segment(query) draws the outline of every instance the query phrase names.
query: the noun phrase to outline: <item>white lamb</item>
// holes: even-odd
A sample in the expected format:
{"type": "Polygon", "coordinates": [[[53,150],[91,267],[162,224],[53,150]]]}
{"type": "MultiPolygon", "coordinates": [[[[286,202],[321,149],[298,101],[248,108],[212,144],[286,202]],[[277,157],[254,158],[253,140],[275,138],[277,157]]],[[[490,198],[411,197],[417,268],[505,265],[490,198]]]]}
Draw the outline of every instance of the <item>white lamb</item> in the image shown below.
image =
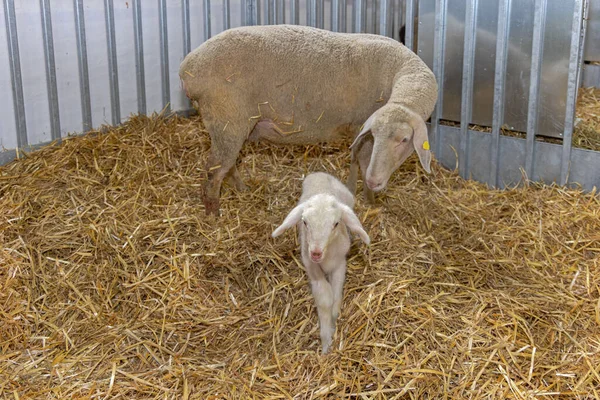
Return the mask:
{"type": "Polygon", "coordinates": [[[353,210],[355,200],[353,194],[336,178],[326,173],[318,172],[305,177],[302,187],[303,191],[298,204],[287,216],[281,225],[271,234],[275,238],[287,229],[297,224],[300,239],[302,260],[306,270],[318,311],[322,349],[323,354],[327,353],[332,342],[335,329],[335,324],[341,308],[346,269],[346,257],[351,245],[348,229],[353,233],[358,235],[365,244],[369,245],[370,239],[353,210]]]}

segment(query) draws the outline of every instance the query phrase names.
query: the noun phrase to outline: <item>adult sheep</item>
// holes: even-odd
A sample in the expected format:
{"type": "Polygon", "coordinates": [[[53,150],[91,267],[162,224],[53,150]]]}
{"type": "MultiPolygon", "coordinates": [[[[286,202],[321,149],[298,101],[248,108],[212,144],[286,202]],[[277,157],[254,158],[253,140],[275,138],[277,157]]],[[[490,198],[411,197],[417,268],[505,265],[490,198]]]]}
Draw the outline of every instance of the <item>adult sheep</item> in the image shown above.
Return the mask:
{"type": "MultiPolygon", "coordinates": [[[[431,158],[425,122],[433,110],[437,97],[437,85],[433,73],[418,56],[393,39],[377,35],[336,33],[316,28],[288,25],[243,27],[227,30],[205,42],[184,58],[179,73],[186,94],[198,110],[211,137],[211,150],[207,164],[208,178],[205,188],[204,203],[207,214],[218,214],[221,183],[228,176],[239,189],[245,187],[235,166],[239,153],[245,141],[267,141],[280,144],[313,144],[333,141],[347,137],[356,137],[351,150],[360,151],[362,140],[369,132],[373,134],[371,157],[362,173],[369,190],[380,191],[385,187],[391,175],[415,149],[424,168],[429,172],[431,158]]],[[[357,177],[354,172],[347,185],[355,191],[357,177]]],[[[352,165],[357,166],[358,157],[353,157],[352,165]]]]}

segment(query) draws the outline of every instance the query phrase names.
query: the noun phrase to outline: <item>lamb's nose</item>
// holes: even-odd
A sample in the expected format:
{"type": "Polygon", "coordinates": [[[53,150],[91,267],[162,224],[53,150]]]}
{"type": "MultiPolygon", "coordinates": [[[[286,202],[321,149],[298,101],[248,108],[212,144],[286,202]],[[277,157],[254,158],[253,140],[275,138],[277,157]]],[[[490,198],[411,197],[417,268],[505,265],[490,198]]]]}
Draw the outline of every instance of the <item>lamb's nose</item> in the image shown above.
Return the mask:
{"type": "Polygon", "coordinates": [[[318,250],[315,250],[311,252],[311,258],[314,260],[320,260],[323,254],[322,251],[318,250]]]}

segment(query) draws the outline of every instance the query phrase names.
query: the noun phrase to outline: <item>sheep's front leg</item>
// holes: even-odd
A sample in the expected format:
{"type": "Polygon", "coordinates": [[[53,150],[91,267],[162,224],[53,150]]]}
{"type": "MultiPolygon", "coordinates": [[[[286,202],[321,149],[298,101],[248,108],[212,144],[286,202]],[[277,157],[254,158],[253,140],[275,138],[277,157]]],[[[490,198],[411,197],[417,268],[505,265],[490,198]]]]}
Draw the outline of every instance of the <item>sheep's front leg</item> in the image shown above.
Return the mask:
{"type": "Polygon", "coordinates": [[[340,263],[340,266],[332,271],[330,275],[330,281],[332,289],[333,298],[332,313],[333,323],[335,323],[340,314],[343,297],[343,289],[345,280],[346,270],[346,262],[345,260],[340,263]]]}
{"type": "Polygon", "coordinates": [[[335,328],[333,321],[332,311],[333,303],[333,293],[332,288],[320,266],[309,261],[307,257],[303,257],[307,273],[310,281],[312,293],[316,303],[319,320],[322,349],[323,354],[327,353],[332,342],[335,328]]]}

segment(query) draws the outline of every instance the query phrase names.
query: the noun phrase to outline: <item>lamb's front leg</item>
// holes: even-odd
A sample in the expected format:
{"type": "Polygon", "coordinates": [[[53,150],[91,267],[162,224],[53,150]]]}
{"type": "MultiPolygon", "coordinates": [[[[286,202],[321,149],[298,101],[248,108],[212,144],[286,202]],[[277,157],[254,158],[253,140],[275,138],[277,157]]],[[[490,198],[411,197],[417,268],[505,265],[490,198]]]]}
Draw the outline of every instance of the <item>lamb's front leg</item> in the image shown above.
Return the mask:
{"type": "Polygon", "coordinates": [[[323,354],[327,353],[331,345],[335,328],[332,314],[333,300],[333,293],[331,285],[327,280],[320,266],[311,262],[305,263],[311,286],[311,290],[316,303],[319,320],[321,341],[323,354]]]}
{"type": "Polygon", "coordinates": [[[333,298],[332,313],[333,322],[334,326],[341,311],[341,307],[343,298],[343,288],[345,280],[346,270],[346,263],[345,258],[337,268],[332,271],[330,275],[330,282],[332,289],[333,298]]]}

